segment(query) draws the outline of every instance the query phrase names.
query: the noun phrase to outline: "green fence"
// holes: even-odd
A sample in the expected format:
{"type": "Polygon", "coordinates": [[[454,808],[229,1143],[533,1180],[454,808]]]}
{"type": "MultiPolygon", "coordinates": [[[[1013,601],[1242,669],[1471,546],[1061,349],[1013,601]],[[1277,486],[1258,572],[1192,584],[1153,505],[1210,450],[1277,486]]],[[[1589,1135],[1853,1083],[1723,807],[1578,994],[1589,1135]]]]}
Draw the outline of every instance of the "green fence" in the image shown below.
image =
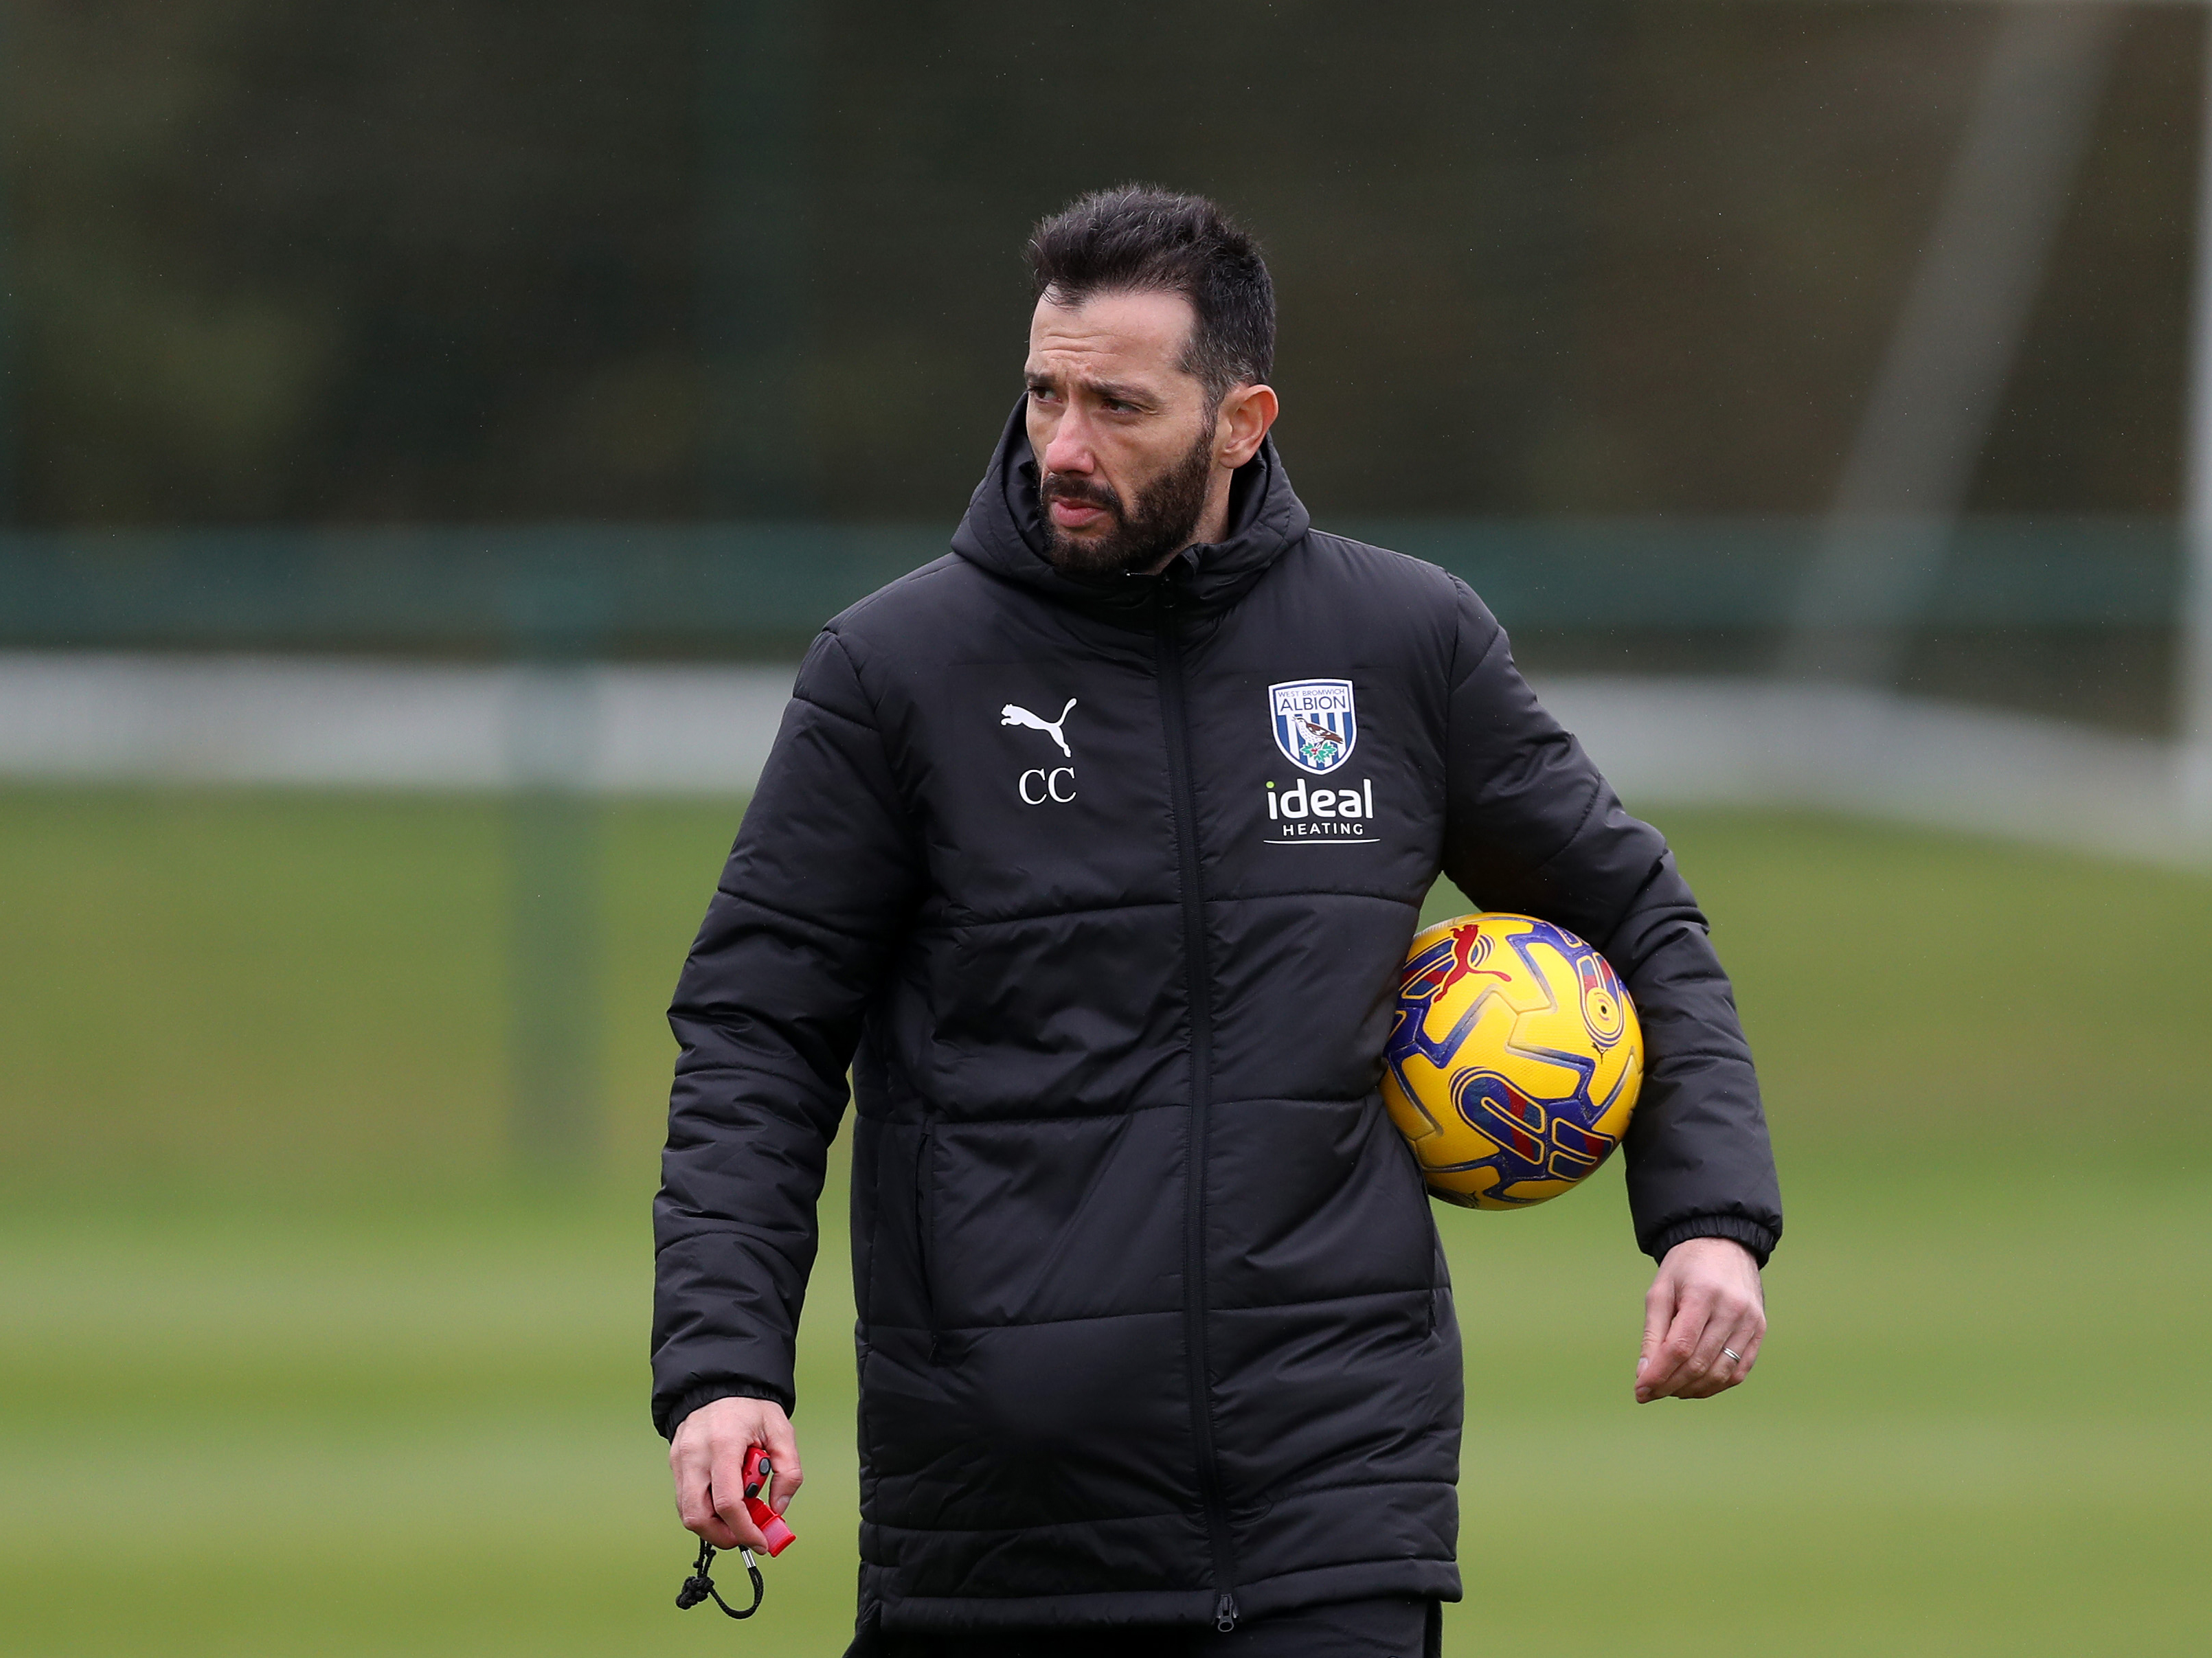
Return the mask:
{"type": "MultiPolygon", "coordinates": [[[[787,654],[828,616],[946,550],[946,525],[800,524],[489,525],[417,529],[19,532],[0,538],[0,647],[386,649],[498,653],[553,642],[608,653],[787,654]]],[[[1443,565],[1469,580],[1510,628],[1577,629],[1776,629],[1805,619],[1799,603],[1822,545],[1823,525],[1803,518],[1512,520],[1443,518],[1345,522],[1346,531],[1443,565]]],[[[2178,527],[2148,519],[1983,519],[1968,520],[1942,538],[1940,551],[1915,580],[1871,586],[1832,625],[2054,629],[2166,628],[2179,610],[2181,559],[2178,527]]],[[[1924,529],[1894,526],[1897,558],[1929,563],[1924,529]]]]}

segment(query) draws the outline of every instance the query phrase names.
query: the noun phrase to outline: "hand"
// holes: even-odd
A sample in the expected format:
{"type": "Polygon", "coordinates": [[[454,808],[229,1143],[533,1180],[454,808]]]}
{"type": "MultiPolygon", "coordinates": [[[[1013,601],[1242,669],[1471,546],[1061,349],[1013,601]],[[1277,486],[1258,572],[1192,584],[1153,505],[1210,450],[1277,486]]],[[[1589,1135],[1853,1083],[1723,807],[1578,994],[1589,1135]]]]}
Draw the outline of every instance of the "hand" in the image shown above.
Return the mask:
{"type": "Polygon", "coordinates": [[[1748,1250],[1731,1239],[1705,1237],[1684,1241],[1667,1252],[1646,1297],[1644,1331],[1634,1394],[1638,1404],[1665,1397],[1705,1398],[1735,1387],[1747,1377],[1756,1361],[1766,1329],[1759,1266],[1748,1250]],[[1731,1360],[1724,1348],[1741,1357],[1731,1360]]]}
{"type": "Polygon", "coordinates": [[[702,1405],[684,1418],[672,1438],[670,1456],[678,1511],[684,1527],[719,1549],[765,1550],[765,1541],[744,1507],[744,1454],[750,1445],[764,1447],[774,1467],[769,1488],[759,1495],[778,1515],[782,1514],[804,1478],[793,1429],[784,1411],[772,1400],[732,1396],[702,1405]]]}

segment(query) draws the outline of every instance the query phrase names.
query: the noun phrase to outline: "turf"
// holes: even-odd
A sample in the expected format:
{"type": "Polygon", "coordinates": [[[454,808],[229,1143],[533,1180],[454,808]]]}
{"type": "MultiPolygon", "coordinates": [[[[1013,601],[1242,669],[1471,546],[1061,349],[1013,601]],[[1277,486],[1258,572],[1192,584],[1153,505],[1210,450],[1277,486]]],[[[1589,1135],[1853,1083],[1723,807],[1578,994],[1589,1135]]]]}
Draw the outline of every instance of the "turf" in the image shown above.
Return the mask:
{"type": "MultiPolygon", "coordinates": [[[[741,1629],[670,1606],[688,1558],[641,1404],[648,1252],[642,1213],[670,1046],[658,1015],[734,823],[730,806],[623,806],[607,816],[606,1127],[596,1176],[556,1191],[505,1179],[498,807],[465,800],[18,791],[0,797],[0,1651],[46,1654],[840,1652],[854,1561],[848,1287],[835,1214],[803,1338],[800,1429],[811,1477],[762,1620],[741,1629]]],[[[1816,820],[1712,815],[1667,820],[1735,975],[1769,1090],[1792,1217],[1769,1280],[1776,1333],[1753,1385],[1717,1402],[1635,1408],[1627,1390],[1645,1266],[1629,1248],[1615,1170],[1547,1209],[1509,1217],[1442,1211],[1468,1341],[1470,1411],[1462,1490],[1469,1600],[1451,1613],[1449,1650],[1525,1653],[2197,1654],[2212,1643],[2200,1556],[2212,1524],[2208,1371],[2212,1143],[2196,1066],[2212,967],[2212,882],[1967,841],[1816,820]]]]}

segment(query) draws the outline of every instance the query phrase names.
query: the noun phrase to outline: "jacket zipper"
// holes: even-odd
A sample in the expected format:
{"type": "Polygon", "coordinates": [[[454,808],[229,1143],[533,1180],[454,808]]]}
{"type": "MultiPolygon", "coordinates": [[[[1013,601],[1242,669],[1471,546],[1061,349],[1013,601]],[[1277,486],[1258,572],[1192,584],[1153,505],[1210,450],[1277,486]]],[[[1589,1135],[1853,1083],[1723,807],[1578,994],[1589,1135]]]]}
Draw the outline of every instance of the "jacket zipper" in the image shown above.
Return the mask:
{"type": "Polygon", "coordinates": [[[1191,1108],[1184,1244],[1186,1351],[1198,1480],[1211,1546],[1217,1598],[1215,1627],[1224,1633],[1234,1630],[1240,1611],[1231,1587],[1235,1575],[1232,1546],[1221,1495],[1212,1430],[1206,1327],[1207,1302],[1205,1263],[1205,1205],[1211,1085],[1211,987],[1194,799],[1188,760],[1182,648],[1173,590],[1164,579],[1158,591],[1160,609],[1157,640],[1171,801],[1179,860],[1192,1061],[1191,1108]]]}

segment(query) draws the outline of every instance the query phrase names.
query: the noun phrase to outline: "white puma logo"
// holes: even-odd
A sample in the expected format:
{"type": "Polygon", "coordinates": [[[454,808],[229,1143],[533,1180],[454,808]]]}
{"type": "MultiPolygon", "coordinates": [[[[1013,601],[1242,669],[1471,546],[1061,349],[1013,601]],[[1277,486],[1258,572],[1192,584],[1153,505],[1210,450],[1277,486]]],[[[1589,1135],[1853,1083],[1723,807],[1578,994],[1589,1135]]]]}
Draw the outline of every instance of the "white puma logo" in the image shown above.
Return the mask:
{"type": "Polygon", "coordinates": [[[1072,758],[1072,750],[1060,730],[1069,713],[1077,704],[1077,699],[1070,698],[1057,720],[1048,721],[1019,706],[1009,703],[1002,708],[1000,723],[1002,726],[1022,726],[1042,732],[1051,737],[1065,756],[1072,758]]]}

